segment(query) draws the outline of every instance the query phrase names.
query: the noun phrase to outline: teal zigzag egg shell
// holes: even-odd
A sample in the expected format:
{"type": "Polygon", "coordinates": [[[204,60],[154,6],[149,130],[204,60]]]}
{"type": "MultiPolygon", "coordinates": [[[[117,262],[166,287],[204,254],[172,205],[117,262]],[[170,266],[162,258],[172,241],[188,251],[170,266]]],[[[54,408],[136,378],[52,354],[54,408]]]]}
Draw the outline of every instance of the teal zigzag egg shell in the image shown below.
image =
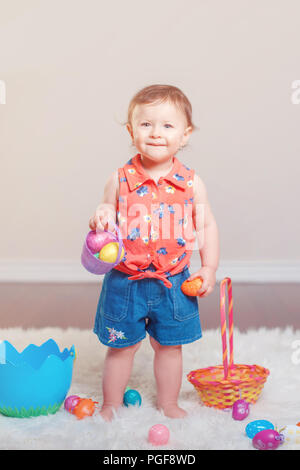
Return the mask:
{"type": "Polygon", "coordinates": [[[71,384],[73,369],[73,364],[75,357],[75,347],[65,348],[61,353],[54,339],[50,339],[40,346],[31,344],[20,353],[16,350],[12,344],[7,341],[2,342],[2,348],[5,352],[0,363],[0,413],[8,416],[21,417],[37,416],[42,414],[55,413],[64,401],[71,384]]]}

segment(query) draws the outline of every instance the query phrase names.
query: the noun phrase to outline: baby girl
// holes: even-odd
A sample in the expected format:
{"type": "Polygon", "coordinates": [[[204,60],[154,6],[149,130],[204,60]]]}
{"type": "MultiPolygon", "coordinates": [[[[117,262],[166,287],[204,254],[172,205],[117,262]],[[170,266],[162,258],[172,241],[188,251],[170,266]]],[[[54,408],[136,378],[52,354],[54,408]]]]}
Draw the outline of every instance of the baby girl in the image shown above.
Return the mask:
{"type": "Polygon", "coordinates": [[[180,288],[184,281],[200,277],[204,281],[197,294],[200,298],[209,295],[214,288],[219,258],[219,245],[217,225],[209,204],[205,186],[198,175],[174,156],[187,144],[194,129],[191,104],[181,90],[173,86],[163,85],[153,85],[142,89],[131,100],[128,111],[127,129],[137,153],[124,166],[113,173],[105,185],[103,199],[88,223],[91,230],[113,230],[116,222],[121,232],[125,251],[124,259],[117,266],[104,276],[95,322],[94,331],[102,343],[108,347],[103,374],[103,403],[100,415],[109,422],[123,401],[123,395],[131,374],[134,356],[147,332],[154,352],[154,371],[157,388],[157,406],[167,417],[182,418],[187,412],[178,406],[178,400],[182,379],[182,345],[198,340],[202,335],[197,298],[185,295],[180,288]],[[189,273],[190,258],[197,237],[202,268],[192,274],[189,273]]]}

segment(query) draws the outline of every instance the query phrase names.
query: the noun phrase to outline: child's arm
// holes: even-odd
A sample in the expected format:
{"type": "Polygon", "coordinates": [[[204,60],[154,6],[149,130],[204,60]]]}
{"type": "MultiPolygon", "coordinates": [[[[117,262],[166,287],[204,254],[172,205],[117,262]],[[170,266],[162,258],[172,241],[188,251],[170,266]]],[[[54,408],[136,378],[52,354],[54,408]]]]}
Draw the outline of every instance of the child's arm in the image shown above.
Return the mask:
{"type": "Polygon", "coordinates": [[[89,224],[90,230],[98,230],[102,231],[107,228],[109,231],[113,231],[116,220],[116,215],[117,203],[119,195],[119,190],[118,171],[115,171],[110,177],[107,182],[104,188],[104,192],[103,197],[101,202],[98,206],[96,210],[94,215],[90,219],[89,224]]]}
{"type": "Polygon", "coordinates": [[[210,207],[205,186],[199,176],[195,174],[194,181],[194,196],[193,217],[194,225],[198,242],[202,268],[190,276],[189,280],[199,277],[203,278],[203,283],[198,295],[205,297],[212,292],[216,282],[216,272],[219,262],[219,236],[216,221],[210,207]]]}

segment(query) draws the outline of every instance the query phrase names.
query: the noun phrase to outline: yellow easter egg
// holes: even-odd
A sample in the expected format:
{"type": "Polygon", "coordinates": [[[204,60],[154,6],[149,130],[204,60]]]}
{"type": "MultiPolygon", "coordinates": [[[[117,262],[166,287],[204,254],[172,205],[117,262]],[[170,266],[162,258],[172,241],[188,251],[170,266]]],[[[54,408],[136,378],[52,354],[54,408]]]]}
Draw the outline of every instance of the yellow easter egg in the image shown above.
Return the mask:
{"type": "MultiPolygon", "coordinates": [[[[107,244],[101,249],[101,250],[99,254],[99,259],[100,259],[105,262],[113,263],[116,261],[118,254],[119,247],[119,243],[117,242],[112,242],[107,244]]],[[[120,259],[121,261],[124,256],[124,248],[122,247],[121,255],[120,259]]]]}

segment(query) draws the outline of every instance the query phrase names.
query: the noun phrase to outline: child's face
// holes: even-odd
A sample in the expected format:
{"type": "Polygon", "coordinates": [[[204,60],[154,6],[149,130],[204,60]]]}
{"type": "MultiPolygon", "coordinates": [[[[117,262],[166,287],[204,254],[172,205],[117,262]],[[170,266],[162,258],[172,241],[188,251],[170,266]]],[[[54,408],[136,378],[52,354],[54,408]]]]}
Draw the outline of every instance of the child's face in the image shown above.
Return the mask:
{"type": "Polygon", "coordinates": [[[139,153],[155,162],[160,162],[165,161],[172,156],[175,155],[180,147],[185,145],[189,138],[193,128],[187,126],[186,118],[183,112],[171,102],[167,101],[162,103],[137,105],[134,109],[132,117],[132,125],[127,124],[127,128],[132,138],[133,142],[139,153]]]}

